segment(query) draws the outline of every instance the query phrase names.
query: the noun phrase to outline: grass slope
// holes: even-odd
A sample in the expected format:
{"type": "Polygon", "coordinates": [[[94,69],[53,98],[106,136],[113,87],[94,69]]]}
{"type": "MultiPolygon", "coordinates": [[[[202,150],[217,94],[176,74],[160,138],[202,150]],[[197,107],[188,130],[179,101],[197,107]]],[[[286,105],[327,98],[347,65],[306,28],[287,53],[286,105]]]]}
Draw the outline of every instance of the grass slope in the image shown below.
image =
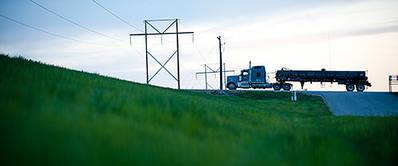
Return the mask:
{"type": "Polygon", "coordinates": [[[0,55],[0,130],[1,162],[6,165],[137,165],[159,164],[202,165],[244,165],[282,164],[287,165],[338,165],[342,164],[369,165],[392,165],[396,163],[398,142],[398,117],[336,117],[331,115],[319,97],[300,95],[298,103],[289,102],[289,93],[247,93],[236,96],[224,96],[212,95],[154,87],[41,64],[19,58],[10,58],[0,55]]]}

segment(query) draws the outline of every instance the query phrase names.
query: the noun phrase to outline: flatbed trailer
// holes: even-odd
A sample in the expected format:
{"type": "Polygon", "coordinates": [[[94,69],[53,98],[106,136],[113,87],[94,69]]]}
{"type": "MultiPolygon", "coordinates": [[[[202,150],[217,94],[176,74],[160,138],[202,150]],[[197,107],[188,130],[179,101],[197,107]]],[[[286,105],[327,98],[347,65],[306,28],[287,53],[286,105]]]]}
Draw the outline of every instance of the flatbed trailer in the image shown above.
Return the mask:
{"type": "Polygon", "coordinates": [[[365,90],[366,86],[371,86],[366,75],[366,71],[328,71],[324,69],[320,70],[294,70],[282,69],[277,71],[275,77],[277,81],[282,85],[286,82],[300,82],[302,89],[305,82],[318,82],[322,83],[326,82],[335,83],[346,85],[346,91],[353,91],[357,88],[357,91],[361,92],[365,90]]]}

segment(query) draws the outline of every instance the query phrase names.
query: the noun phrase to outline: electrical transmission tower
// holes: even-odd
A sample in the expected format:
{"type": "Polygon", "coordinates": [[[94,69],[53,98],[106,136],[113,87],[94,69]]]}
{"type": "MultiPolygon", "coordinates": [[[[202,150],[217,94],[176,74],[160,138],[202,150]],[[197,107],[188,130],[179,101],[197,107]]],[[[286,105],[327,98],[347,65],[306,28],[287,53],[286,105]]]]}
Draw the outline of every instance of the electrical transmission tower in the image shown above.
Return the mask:
{"type": "Polygon", "coordinates": [[[145,36],[145,40],[146,60],[146,83],[149,84],[152,79],[163,69],[178,82],[178,89],[180,89],[180,74],[179,53],[180,55],[179,46],[179,35],[186,34],[192,34],[195,32],[179,32],[178,25],[178,19],[158,19],[156,20],[144,20],[145,26],[145,33],[131,34],[130,35],[130,44],[131,42],[131,37],[134,36],[145,36]],[[155,56],[151,54],[148,50],[148,36],[155,36],[157,35],[176,35],[176,50],[163,64],[155,58],[155,56]],[[149,78],[148,67],[148,55],[152,58],[161,66],[155,73],[151,78],[149,78]],[[176,54],[177,62],[177,77],[176,77],[165,67],[166,65],[176,54]],[[162,31],[158,30],[153,24],[150,24],[153,22],[167,22],[171,23],[167,26],[167,28],[162,31]],[[153,33],[148,33],[148,25],[152,30],[157,31],[153,33]],[[175,31],[170,32],[169,30],[174,24],[175,26],[175,31]]]}
{"type": "MultiPolygon", "coordinates": [[[[224,77],[224,83],[226,83],[226,73],[236,72],[233,70],[226,70],[225,63],[223,63],[223,69],[217,68],[219,69],[213,70],[215,69],[209,66],[211,65],[207,64],[204,64],[204,72],[197,72],[196,75],[196,79],[198,74],[199,75],[204,74],[205,82],[205,89],[208,90],[208,86],[209,87],[213,89],[215,89],[208,83],[207,76],[209,74],[220,74],[220,72],[222,72],[224,77]]],[[[221,84],[220,87],[224,86],[226,85],[221,84]]],[[[222,76],[219,77],[222,79],[222,76]]],[[[221,81],[220,83],[222,83],[221,81]]],[[[220,90],[222,90],[221,88],[220,90]]]]}

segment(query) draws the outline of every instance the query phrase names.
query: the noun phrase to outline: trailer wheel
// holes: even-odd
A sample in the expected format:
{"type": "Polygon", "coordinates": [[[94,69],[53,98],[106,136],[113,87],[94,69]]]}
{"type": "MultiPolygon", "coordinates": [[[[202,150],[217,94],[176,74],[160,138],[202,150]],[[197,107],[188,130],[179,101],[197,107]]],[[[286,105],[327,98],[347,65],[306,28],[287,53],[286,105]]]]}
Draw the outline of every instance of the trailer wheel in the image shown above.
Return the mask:
{"type": "Polygon", "coordinates": [[[236,90],[237,88],[236,84],[232,83],[228,83],[227,88],[230,90],[236,90]]]}
{"type": "Polygon", "coordinates": [[[358,92],[362,92],[366,89],[365,88],[364,84],[358,84],[357,83],[356,88],[358,92]]]}
{"type": "Polygon", "coordinates": [[[348,84],[346,85],[346,89],[349,93],[350,92],[354,91],[355,87],[353,84],[348,84]]]}
{"type": "Polygon", "coordinates": [[[282,86],[283,90],[288,91],[290,91],[291,87],[291,85],[289,84],[283,84],[282,86]]]}
{"type": "Polygon", "coordinates": [[[281,88],[281,84],[275,83],[274,85],[273,83],[273,88],[275,91],[279,91],[281,88]]]}

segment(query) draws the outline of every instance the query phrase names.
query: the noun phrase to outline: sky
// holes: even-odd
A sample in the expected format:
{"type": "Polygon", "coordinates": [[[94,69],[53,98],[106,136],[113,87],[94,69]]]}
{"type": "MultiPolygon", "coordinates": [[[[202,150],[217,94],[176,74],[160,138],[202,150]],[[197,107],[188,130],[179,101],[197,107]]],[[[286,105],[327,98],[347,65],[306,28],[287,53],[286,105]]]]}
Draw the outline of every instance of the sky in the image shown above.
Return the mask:
{"type": "MultiPolygon", "coordinates": [[[[146,83],[145,64],[145,46],[143,37],[132,37],[130,46],[129,33],[142,33],[145,19],[179,18],[179,31],[193,31],[195,35],[180,35],[180,58],[181,88],[204,89],[204,76],[194,74],[204,70],[204,64],[209,64],[212,68],[217,69],[219,60],[217,36],[221,35],[223,43],[223,60],[226,64],[226,68],[238,74],[240,70],[248,67],[249,60],[254,65],[264,65],[269,73],[270,81],[274,81],[272,73],[281,68],[319,70],[323,68],[327,70],[366,70],[372,85],[368,91],[388,91],[388,74],[398,74],[398,0],[336,0],[332,1],[312,0],[293,1],[248,0],[244,1],[228,0],[215,1],[209,0],[192,1],[176,0],[161,1],[151,0],[140,1],[130,0],[95,0],[100,4],[127,22],[123,22],[110,14],[91,0],[12,0],[0,0],[0,14],[36,28],[58,35],[54,36],[21,25],[0,16],[0,52],[13,56],[22,56],[26,58],[73,69],[86,71],[142,83],[146,83]],[[68,22],[41,8],[37,4],[41,5],[81,26],[68,22]]],[[[161,63],[165,62],[175,50],[175,36],[154,36],[148,38],[149,50],[161,63]]],[[[150,83],[154,85],[175,88],[177,84],[164,69],[150,83]]],[[[313,90],[345,90],[344,86],[333,84],[322,85],[315,83],[304,87],[313,90]]],[[[150,78],[160,67],[154,59],[149,58],[149,72],[150,78]]],[[[176,57],[173,57],[165,66],[176,76],[176,57]]],[[[208,80],[213,87],[218,87],[218,75],[210,74],[208,80]]],[[[167,28],[168,22],[152,23],[160,29],[167,28]]],[[[299,85],[295,84],[293,89],[300,89],[299,85]]],[[[148,32],[155,32],[152,28],[148,32]]]]}

